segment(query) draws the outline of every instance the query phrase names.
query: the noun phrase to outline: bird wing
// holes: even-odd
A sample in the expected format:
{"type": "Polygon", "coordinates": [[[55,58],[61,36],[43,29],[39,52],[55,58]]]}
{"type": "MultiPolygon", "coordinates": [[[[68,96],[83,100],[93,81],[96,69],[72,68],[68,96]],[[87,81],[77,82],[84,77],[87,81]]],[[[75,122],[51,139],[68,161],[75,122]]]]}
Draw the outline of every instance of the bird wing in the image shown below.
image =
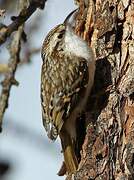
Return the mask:
{"type": "Polygon", "coordinates": [[[50,63],[50,59],[48,59],[44,62],[42,67],[41,82],[41,95],[42,113],[43,123],[46,130],[49,138],[53,140],[55,140],[57,137],[62,127],[64,122],[70,115],[73,110],[84,96],[84,91],[86,88],[88,81],[88,65],[86,60],[81,58],[78,61],[78,56],[76,60],[68,59],[64,62],[59,60],[55,62],[51,60],[51,65],[50,63]]]}

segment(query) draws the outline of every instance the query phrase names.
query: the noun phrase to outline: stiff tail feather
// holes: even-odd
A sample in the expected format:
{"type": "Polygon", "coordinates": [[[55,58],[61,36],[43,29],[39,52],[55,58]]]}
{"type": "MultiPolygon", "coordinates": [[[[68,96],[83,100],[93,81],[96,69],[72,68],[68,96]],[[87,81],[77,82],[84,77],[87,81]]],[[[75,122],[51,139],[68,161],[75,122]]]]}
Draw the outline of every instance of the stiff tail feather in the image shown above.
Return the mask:
{"type": "Polygon", "coordinates": [[[76,172],[76,171],[78,167],[78,163],[77,158],[75,154],[74,149],[71,138],[64,128],[63,127],[60,133],[60,136],[62,148],[64,156],[65,166],[66,166],[66,170],[68,173],[72,173],[76,172]]]}

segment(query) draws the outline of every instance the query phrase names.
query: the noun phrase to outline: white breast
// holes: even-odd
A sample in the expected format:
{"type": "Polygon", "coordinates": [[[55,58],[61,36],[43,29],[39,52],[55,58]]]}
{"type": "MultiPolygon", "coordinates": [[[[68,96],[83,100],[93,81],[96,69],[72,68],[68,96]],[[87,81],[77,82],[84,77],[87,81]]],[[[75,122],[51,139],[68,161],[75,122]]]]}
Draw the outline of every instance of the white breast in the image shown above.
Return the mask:
{"type": "Polygon", "coordinates": [[[73,54],[79,57],[82,57],[88,61],[91,61],[93,56],[93,53],[91,49],[88,45],[86,41],[85,41],[81,38],[75,34],[74,33],[71,27],[67,26],[65,37],[65,48],[66,52],[73,54]]]}

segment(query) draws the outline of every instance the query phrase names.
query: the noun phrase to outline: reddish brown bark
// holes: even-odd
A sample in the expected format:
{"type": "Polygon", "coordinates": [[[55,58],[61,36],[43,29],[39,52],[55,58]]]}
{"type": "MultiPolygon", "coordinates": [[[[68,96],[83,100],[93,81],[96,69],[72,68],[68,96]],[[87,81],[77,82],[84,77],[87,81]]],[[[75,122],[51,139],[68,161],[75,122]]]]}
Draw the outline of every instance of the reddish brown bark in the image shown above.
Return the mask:
{"type": "MultiPolygon", "coordinates": [[[[76,32],[82,37],[89,42],[95,52],[96,58],[96,73],[93,91],[90,97],[87,109],[87,121],[88,123],[86,136],[81,151],[81,160],[77,171],[74,176],[74,179],[78,180],[87,180],[91,179],[100,180],[107,180],[111,179],[122,180],[133,179],[134,171],[134,0],[119,0],[118,2],[115,0],[79,0],[77,2],[80,8],[76,20],[76,32]]],[[[73,179],[69,175],[67,179],[73,179]]]]}

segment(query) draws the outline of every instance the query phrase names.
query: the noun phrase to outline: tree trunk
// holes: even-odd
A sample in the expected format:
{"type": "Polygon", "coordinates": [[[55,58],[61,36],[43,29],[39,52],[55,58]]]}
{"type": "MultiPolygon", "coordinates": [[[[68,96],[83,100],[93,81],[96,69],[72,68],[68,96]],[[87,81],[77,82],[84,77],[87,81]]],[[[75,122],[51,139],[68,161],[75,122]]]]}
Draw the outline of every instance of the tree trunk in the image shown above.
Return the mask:
{"type": "MultiPolygon", "coordinates": [[[[86,121],[88,124],[84,141],[81,152],[81,160],[77,171],[74,175],[75,180],[114,180],[112,179],[121,180],[134,179],[134,1],[132,0],[74,0],[79,6],[78,13],[76,19],[76,27],[75,31],[91,45],[95,53],[96,59],[96,70],[94,86],[87,106],[86,121]]],[[[73,179],[68,176],[67,179],[73,179]]]]}

